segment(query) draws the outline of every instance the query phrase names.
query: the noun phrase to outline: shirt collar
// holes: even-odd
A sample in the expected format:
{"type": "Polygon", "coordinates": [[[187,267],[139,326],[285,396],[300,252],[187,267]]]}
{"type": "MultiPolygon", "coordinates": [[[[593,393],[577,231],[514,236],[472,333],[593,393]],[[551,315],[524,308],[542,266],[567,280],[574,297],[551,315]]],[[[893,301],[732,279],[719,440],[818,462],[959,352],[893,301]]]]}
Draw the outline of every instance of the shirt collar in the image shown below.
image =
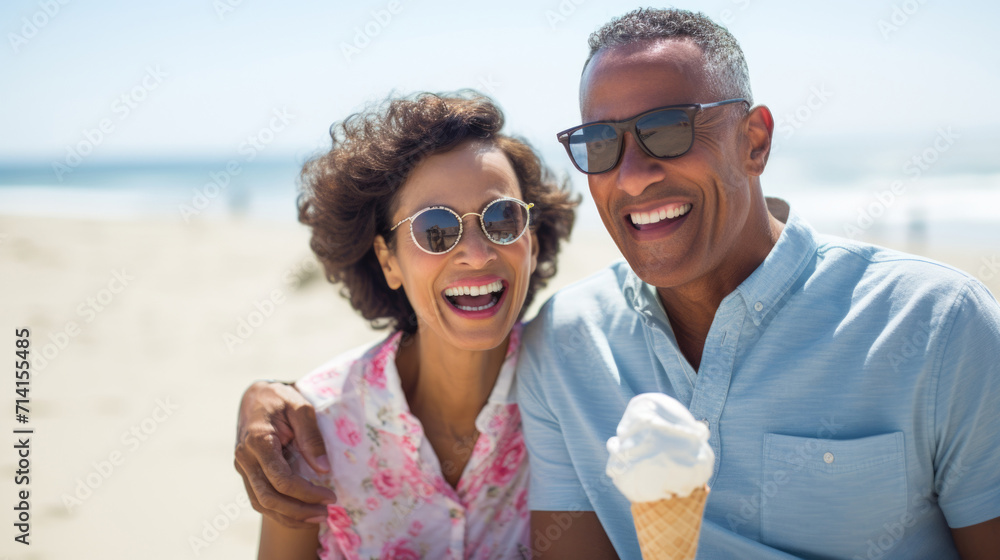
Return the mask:
{"type": "Polygon", "coordinates": [[[777,242],[763,262],[751,275],[738,286],[736,291],[742,295],[749,314],[756,326],[760,326],[764,318],[775,308],[802,273],[818,247],[817,234],[796,212],[792,211],[777,242]]]}
{"type": "MultiPolygon", "coordinates": [[[[365,400],[366,414],[370,420],[383,420],[376,424],[384,431],[403,434],[410,428],[407,421],[411,414],[402,389],[401,382],[395,360],[402,338],[402,333],[397,332],[376,348],[377,355],[365,368],[373,368],[366,372],[371,378],[380,379],[379,373],[374,368],[382,368],[384,375],[385,390],[381,391],[368,384],[368,395],[365,400]]],[[[477,417],[476,422],[477,429],[483,433],[493,433],[503,427],[492,421],[494,416],[506,411],[507,406],[516,402],[512,392],[523,324],[518,322],[511,331],[504,361],[486,404],[477,417]]]]}
{"type": "MultiPolygon", "coordinates": [[[[775,307],[801,274],[818,247],[817,233],[792,209],[783,230],[777,242],[761,265],[737,287],[734,293],[739,293],[755,325],[759,326],[763,320],[775,307]]],[[[623,294],[636,311],[650,320],[656,318],[669,322],[655,287],[644,282],[630,269],[622,284],[623,294]]]]}

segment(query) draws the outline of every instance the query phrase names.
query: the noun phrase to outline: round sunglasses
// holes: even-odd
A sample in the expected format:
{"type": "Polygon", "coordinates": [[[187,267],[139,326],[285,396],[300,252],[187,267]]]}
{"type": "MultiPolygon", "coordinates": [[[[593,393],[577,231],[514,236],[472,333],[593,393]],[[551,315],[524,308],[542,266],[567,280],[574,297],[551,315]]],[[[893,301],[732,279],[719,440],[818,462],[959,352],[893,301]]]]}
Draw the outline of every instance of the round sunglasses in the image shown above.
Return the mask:
{"type": "Polygon", "coordinates": [[[490,241],[499,245],[509,245],[518,240],[527,229],[530,223],[530,210],[535,204],[526,203],[514,198],[504,197],[488,203],[480,213],[468,213],[460,215],[450,208],[442,206],[427,207],[400,221],[389,230],[393,231],[405,222],[409,221],[411,238],[418,247],[429,254],[443,254],[452,250],[460,241],[463,231],[463,223],[465,216],[478,215],[482,230],[490,241]]]}
{"type": "Polygon", "coordinates": [[[564,146],[575,167],[585,174],[597,174],[606,172],[616,167],[622,156],[624,132],[631,132],[642,150],[649,156],[660,159],[676,158],[688,152],[693,145],[695,115],[701,110],[734,103],[748,103],[743,97],[711,103],[675,105],[652,109],[622,121],[600,121],[588,123],[557,133],[557,138],[564,146]]]}

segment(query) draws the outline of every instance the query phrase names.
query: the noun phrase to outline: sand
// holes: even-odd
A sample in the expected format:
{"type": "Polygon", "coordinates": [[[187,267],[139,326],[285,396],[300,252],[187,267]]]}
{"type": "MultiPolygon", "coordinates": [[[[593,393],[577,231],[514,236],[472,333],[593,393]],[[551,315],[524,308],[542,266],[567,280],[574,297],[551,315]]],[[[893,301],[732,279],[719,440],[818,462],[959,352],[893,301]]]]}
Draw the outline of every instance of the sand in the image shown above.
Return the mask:
{"type": "MultiPolygon", "coordinates": [[[[30,388],[30,505],[30,548],[14,542],[13,507],[16,497],[14,434],[14,377],[8,373],[0,380],[2,429],[8,434],[0,452],[1,559],[126,558],[158,559],[254,557],[260,517],[244,500],[242,482],[232,465],[236,410],[242,390],[256,378],[293,379],[340,352],[384,335],[369,328],[319,275],[307,245],[307,232],[298,225],[219,220],[185,224],[168,220],[98,221],[26,217],[0,217],[0,349],[13,354],[16,328],[29,327],[33,352],[46,359],[33,370],[30,388]]],[[[584,231],[565,250],[553,289],[575,281],[620,257],[605,231],[584,231]]],[[[935,249],[932,256],[971,272],[1000,294],[1000,272],[985,266],[999,258],[994,248],[935,249]]]]}

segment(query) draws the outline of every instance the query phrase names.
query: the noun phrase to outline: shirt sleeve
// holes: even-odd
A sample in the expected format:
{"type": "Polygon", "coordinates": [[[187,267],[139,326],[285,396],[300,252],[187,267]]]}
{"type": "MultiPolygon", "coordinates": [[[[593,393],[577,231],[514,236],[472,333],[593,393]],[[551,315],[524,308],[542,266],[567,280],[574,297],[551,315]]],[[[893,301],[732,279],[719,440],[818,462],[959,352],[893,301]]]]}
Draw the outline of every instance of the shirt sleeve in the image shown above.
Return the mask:
{"type": "Polygon", "coordinates": [[[517,372],[517,398],[521,414],[530,467],[529,508],[535,511],[594,511],[578,476],[565,443],[559,420],[550,408],[546,393],[545,380],[558,373],[558,365],[545,350],[546,340],[540,331],[541,316],[526,329],[517,372]]]}
{"type": "Polygon", "coordinates": [[[938,368],[939,374],[935,410],[935,433],[937,440],[935,456],[935,488],[938,493],[938,502],[951,528],[959,528],[977,524],[1000,516],[1000,430],[1000,305],[980,282],[971,279],[956,299],[949,322],[944,325],[944,340],[938,368]]]}

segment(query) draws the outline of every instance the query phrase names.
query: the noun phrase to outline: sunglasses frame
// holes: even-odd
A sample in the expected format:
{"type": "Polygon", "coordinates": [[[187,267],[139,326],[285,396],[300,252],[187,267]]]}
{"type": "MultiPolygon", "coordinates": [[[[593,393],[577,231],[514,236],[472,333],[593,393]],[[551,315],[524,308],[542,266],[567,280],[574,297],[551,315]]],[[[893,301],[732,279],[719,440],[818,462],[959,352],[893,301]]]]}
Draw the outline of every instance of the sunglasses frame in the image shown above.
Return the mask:
{"type": "Polygon", "coordinates": [[[688,152],[693,145],[696,114],[702,110],[734,103],[743,102],[749,107],[750,103],[744,98],[734,98],[716,102],[703,104],[699,103],[664,106],[645,111],[628,119],[617,121],[595,121],[572,127],[557,134],[557,140],[564,146],[571,161],[576,168],[583,173],[590,175],[605,173],[614,169],[620,163],[623,153],[625,132],[631,133],[644,153],[653,158],[665,160],[682,156],[688,152]],[[680,154],[669,156],[657,156],[646,146],[636,128],[639,120],[653,113],[665,110],[679,110],[686,113],[691,124],[691,140],[687,148],[680,154]],[[618,153],[612,165],[608,168],[601,171],[589,171],[582,169],[574,157],[570,145],[570,137],[574,132],[593,125],[606,125],[614,129],[618,139],[618,153]]]}
{"type": "Polygon", "coordinates": [[[464,217],[471,215],[479,216],[479,224],[487,240],[495,244],[503,246],[512,244],[519,240],[530,227],[531,223],[531,208],[535,207],[534,203],[527,203],[512,197],[501,197],[486,204],[479,213],[471,212],[460,215],[451,208],[444,206],[432,206],[421,209],[414,214],[400,221],[390,228],[390,232],[395,230],[405,222],[410,221],[409,228],[411,239],[417,247],[426,253],[433,255],[441,255],[446,254],[458,246],[464,232],[464,217]],[[459,224],[459,233],[454,243],[447,250],[440,252],[432,252],[423,247],[417,240],[413,228],[414,220],[425,212],[436,209],[446,210],[456,217],[459,224]],[[514,202],[526,209],[527,217],[524,227],[518,235],[510,241],[505,243],[494,240],[486,230],[483,216],[492,205],[504,201],[514,202]]]}

